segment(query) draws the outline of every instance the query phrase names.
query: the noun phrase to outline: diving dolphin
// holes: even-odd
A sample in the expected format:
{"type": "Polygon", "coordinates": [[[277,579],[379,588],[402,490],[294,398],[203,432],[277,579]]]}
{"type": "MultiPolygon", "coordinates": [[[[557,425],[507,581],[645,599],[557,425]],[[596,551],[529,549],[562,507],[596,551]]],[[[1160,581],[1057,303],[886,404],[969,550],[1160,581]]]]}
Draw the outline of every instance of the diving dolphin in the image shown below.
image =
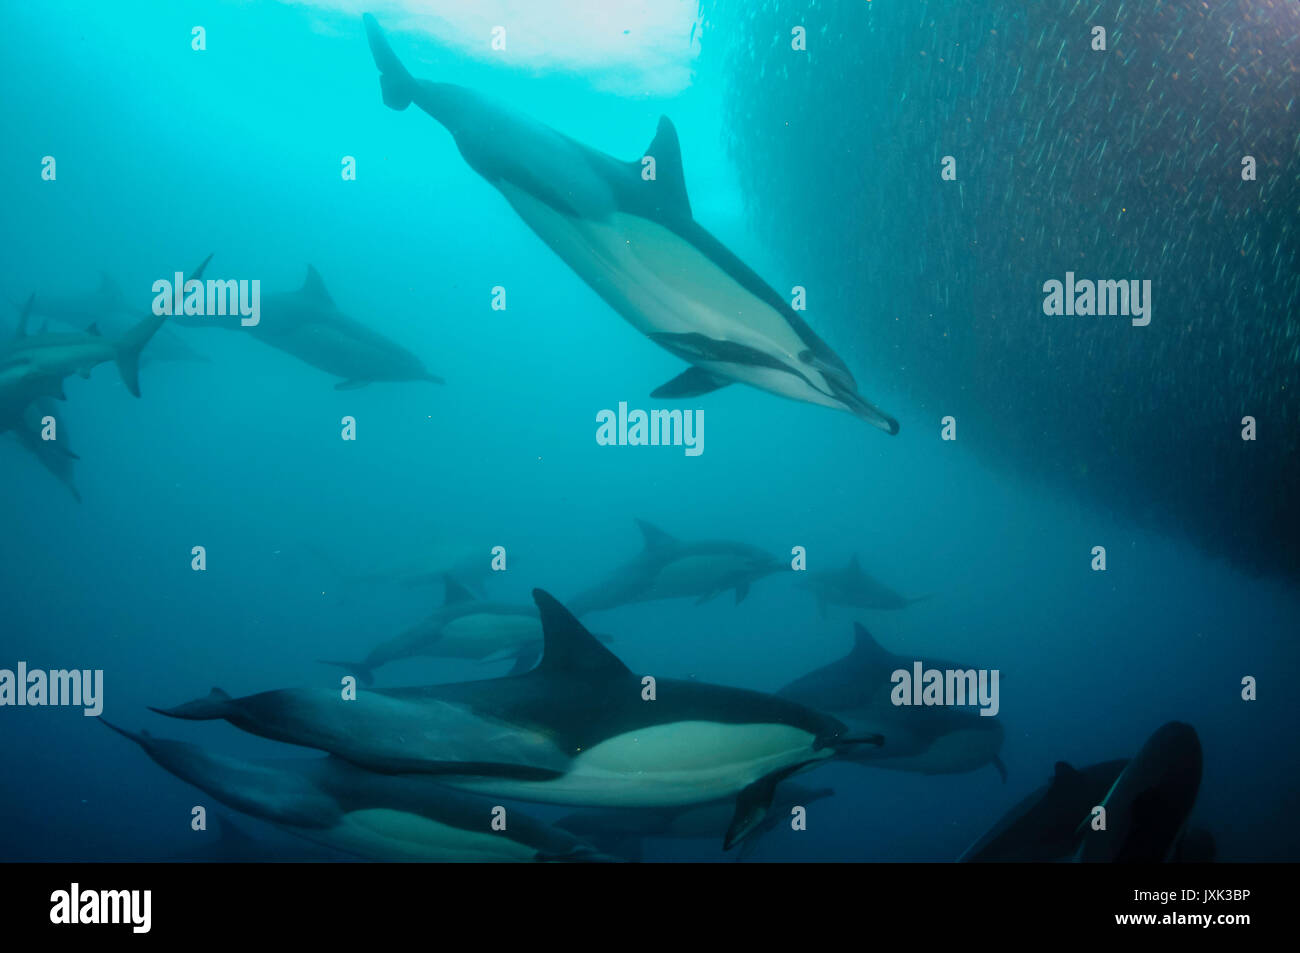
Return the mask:
{"type": "Polygon", "coordinates": [[[59,414],[52,400],[47,397],[39,397],[28,405],[23,412],[21,425],[14,428],[12,432],[20,446],[32,454],[43,467],[66,487],[79,504],[82,500],[81,494],[75,484],[74,466],[79,457],[68,448],[66,438],[67,433],[64,415],[59,414]],[[56,440],[45,440],[40,436],[43,429],[41,422],[45,416],[56,417],[59,435],[56,440]]]}
{"type": "Polygon", "coordinates": [[[443,384],[443,379],[429,372],[417,356],[402,346],[344,314],[336,306],[316,269],[309,264],[303,286],[295,291],[268,295],[262,304],[260,320],[256,325],[242,326],[242,315],[214,316],[176,316],[175,321],[187,327],[220,327],[238,330],[329,374],[342,378],[335,386],[335,390],[348,390],[383,381],[426,381],[443,384]]]}
{"type": "Polygon", "coordinates": [[[324,663],[346,668],[365,684],[372,684],[374,670],[396,660],[418,656],[445,657],[489,661],[524,658],[530,664],[541,653],[543,636],[540,617],[535,606],[482,601],[448,576],[445,580],[445,603],[431,616],[371,650],[365,658],[357,662],[329,661],[324,663]]]}
{"type": "MultiPolygon", "coordinates": [[[[114,280],[104,272],[98,287],[93,291],[59,295],[36,294],[31,314],[79,330],[95,324],[106,336],[115,337],[126,331],[145,309],[130,305],[114,280]]],[[[200,354],[166,327],[157,332],[143,361],[183,361],[206,362],[209,358],[200,354]]]]}
{"type": "Polygon", "coordinates": [[[1091,810],[1095,805],[1089,805],[1078,827],[1083,837],[1077,856],[1079,862],[1156,863],[1168,861],[1175,852],[1198,794],[1202,773],[1202,751],[1198,736],[1190,724],[1170,722],[1158,728],[1131,760],[1098,805],[1105,808],[1105,829],[1093,829],[1091,810]]]}
{"type": "Polygon", "coordinates": [[[173,775],[207,793],[230,808],[273,823],[305,839],[353,855],[373,860],[458,861],[598,860],[607,858],[569,833],[541,823],[516,810],[508,812],[505,830],[493,830],[493,802],[450,789],[427,775],[395,776],[373,774],[333,757],[265,759],[254,761],[214,754],[192,744],[126,731],[100,718],[105,725],[139,745],[152,760],[173,775]]]}
{"type": "Polygon", "coordinates": [[[1053,775],[1048,784],[1033,791],[1009,810],[959,858],[959,862],[1050,862],[1068,858],[1075,852],[1080,843],[1079,820],[1104,798],[1128,763],[1127,759],[1118,759],[1076,769],[1064,761],[1056,763],[1053,775]]]}
{"type": "Polygon", "coordinates": [[[651,394],[655,397],[692,397],[738,382],[789,398],[847,411],[894,435],[899,424],[863,398],[846,364],[822,341],[782,297],[694,220],[687,196],[677,134],[665,116],[644,155],[654,161],[654,175],[643,175],[643,159],[625,163],[577,142],[468,88],[414,78],[398,60],[373,16],[363,15],[371,53],[380,72],[383,103],[398,111],[414,103],[449,130],[467,164],[500,191],[526,224],[620,315],[650,339],[693,366],[651,394]]]}
{"type": "Polygon", "coordinates": [[[644,548],[638,556],[614,570],[607,579],[570,600],[570,609],[579,616],[637,602],[696,596],[698,605],[728,590],[734,590],[737,604],[745,598],[753,582],[782,569],[784,565],[769,553],[747,544],[729,541],[682,542],[643,520],[636,520],[644,540],[644,548]]]}
{"type": "Polygon", "coordinates": [[[848,759],[864,766],[929,774],[962,773],[992,763],[1005,782],[1007,772],[998,755],[1005,731],[997,718],[985,716],[967,706],[895,706],[892,701],[892,673],[901,669],[910,672],[918,659],[925,669],[963,670],[967,667],[942,659],[895,655],[884,649],[861,624],[854,623],[855,645],[848,655],[792,681],[777,692],[777,696],[822,710],[844,721],[854,731],[882,732],[889,744],[877,750],[857,749],[848,759]]]}
{"type": "Polygon", "coordinates": [[[735,799],[735,810],[723,844],[729,849],[764,820],[777,783],[802,769],[856,747],[885,743],[879,734],[852,735],[841,721],[790,701],[747,690],[667,678],[657,679],[654,698],[646,698],[647,686],[545,591],[533,590],[543,624],[544,650],[539,664],[527,673],[496,679],[415,688],[361,691],[350,701],[333,689],[288,689],[234,699],[216,689],[209,696],[159,713],[192,720],[224,719],[252,734],[324,750],[373,771],[438,773],[444,782],[472,792],[546,803],[618,807],[663,807],[735,799]]]}
{"type": "MultiPolygon", "coordinates": [[[[581,837],[607,853],[633,860],[642,860],[642,839],[649,838],[691,839],[716,839],[731,821],[734,806],[725,800],[707,804],[653,809],[590,809],[567,815],[555,822],[557,826],[581,837]]],[[[792,781],[786,781],[778,785],[771,805],[765,817],[744,840],[737,859],[745,859],[764,836],[790,820],[794,806],[806,807],[813,802],[832,796],[835,792],[829,788],[810,788],[792,781]]]]}
{"type": "Polygon", "coordinates": [[[828,604],[864,609],[894,610],[903,608],[929,597],[906,598],[862,571],[857,555],[853,554],[846,568],[827,570],[809,570],[799,574],[800,578],[797,585],[812,592],[816,598],[821,615],[825,617],[828,604]]]}

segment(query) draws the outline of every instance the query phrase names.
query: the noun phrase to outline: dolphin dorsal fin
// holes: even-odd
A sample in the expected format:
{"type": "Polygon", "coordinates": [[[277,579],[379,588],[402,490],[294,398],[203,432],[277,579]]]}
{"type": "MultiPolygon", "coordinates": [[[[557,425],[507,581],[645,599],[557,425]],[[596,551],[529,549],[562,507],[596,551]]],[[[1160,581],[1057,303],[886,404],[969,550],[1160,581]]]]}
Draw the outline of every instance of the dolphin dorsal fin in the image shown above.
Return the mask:
{"type": "Polygon", "coordinates": [[[444,605],[453,605],[468,602],[475,601],[476,597],[467,588],[457,581],[449,574],[443,574],[444,586],[444,605]]]}
{"type": "MultiPolygon", "coordinates": [[[[655,159],[655,179],[646,184],[656,189],[657,205],[661,213],[671,217],[691,218],[692,214],[685,184],[679,141],[673,125],[666,116],[661,116],[655,135],[643,154],[655,159]]],[[[640,178],[642,165],[639,159],[634,165],[640,178]]]]}
{"type": "Polygon", "coordinates": [[[644,520],[637,519],[636,522],[643,536],[646,550],[654,550],[673,545],[676,541],[672,536],[644,520]]]}
{"type": "Polygon", "coordinates": [[[1063,761],[1057,761],[1054,766],[1054,774],[1053,781],[1072,779],[1079,776],[1079,772],[1067,762],[1063,761]]]}
{"type": "Polygon", "coordinates": [[[102,333],[96,323],[92,323],[86,330],[86,333],[95,336],[102,336],[102,333]]]}
{"type": "Polygon", "coordinates": [[[332,300],[319,273],[310,263],[307,267],[307,275],[299,293],[306,297],[328,305],[333,306],[332,300]]]}
{"type": "Polygon", "coordinates": [[[606,648],[562,605],[548,593],[540,589],[533,589],[533,597],[540,613],[543,631],[543,650],[541,658],[533,671],[538,673],[617,677],[628,675],[630,671],[621,660],[606,648]]]}
{"type": "Polygon", "coordinates": [[[852,655],[873,659],[884,657],[888,657],[889,654],[860,623],[854,622],[854,635],[855,641],[852,655]]]}

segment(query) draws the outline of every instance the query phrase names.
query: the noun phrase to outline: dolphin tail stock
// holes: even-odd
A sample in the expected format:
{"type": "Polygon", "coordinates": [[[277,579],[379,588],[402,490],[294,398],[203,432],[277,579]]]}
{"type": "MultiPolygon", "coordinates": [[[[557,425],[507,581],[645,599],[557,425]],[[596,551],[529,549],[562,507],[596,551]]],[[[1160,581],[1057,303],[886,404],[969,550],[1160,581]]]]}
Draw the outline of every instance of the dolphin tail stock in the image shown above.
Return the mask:
{"type": "MultiPolygon", "coordinates": [[[[166,320],[166,315],[151,314],[133,327],[124,332],[115,345],[117,353],[116,360],[120,375],[129,392],[138,399],[141,395],[139,385],[139,365],[141,352],[166,320]]],[[[205,269],[215,253],[210,253],[192,274],[190,280],[200,280],[205,269]]]]}
{"type": "Polygon", "coordinates": [[[374,673],[372,668],[363,663],[338,660],[317,659],[320,664],[342,668],[355,675],[362,684],[368,686],[373,685],[374,679],[374,673]]]}
{"type": "Polygon", "coordinates": [[[225,719],[231,711],[233,700],[229,694],[215,686],[207,696],[166,709],[150,706],[150,710],[165,716],[187,720],[214,720],[225,719]]]}
{"type": "Polygon", "coordinates": [[[380,82],[383,101],[387,107],[400,111],[406,109],[411,103],[417,91],[417,81],[405,68],[392,49],[385,35],[372,14],[364,13],[363,20],[370,50],[375,63],[381,74],[380,82]]]}

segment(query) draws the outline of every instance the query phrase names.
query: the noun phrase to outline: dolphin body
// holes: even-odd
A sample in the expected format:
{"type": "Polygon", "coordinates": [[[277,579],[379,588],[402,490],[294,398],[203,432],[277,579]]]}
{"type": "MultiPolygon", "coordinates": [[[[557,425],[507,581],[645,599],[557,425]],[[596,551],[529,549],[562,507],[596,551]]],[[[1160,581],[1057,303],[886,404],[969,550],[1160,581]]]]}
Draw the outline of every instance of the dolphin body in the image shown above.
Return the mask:
{"type": "Polygon", "coordinates": [[[959,858],[959,862],[1050,862],[1068,859],[1075,853],[1080,843],[1079,822],[1101,801],[1128,764],[1127,759],[1118,759],[1076,769],[1064,761],[1056,763],[1052,779],[1016,804],[959,858]]]}
{"type": "Polygon", "coordinates": [[[683,597],[697,597],[697,604],[705,602],[728,590],[734,590],[737,604],[745,598],[753,582],[783,568],[783,564],[769,553],[750,545],[729,541],[682,542],[643,520],[636,520],[644,539],[644,548],[639,555],[613,572],[608,579],[574,597],[570,604],[572,611],[579,616],[633,603],[683,597]]]}
{"type": "Polygon", "coordinates": [[[452,578],[445,579],[446,602],[427,619],[377,646],[359,662],[330,661],[325,664],[341,666],[356,674],[364,684],[372,684],[374,670],[396,660],[419,656],[447,657],[487,661],[522,658],[531,663],[541,653],[543,638],[542,625],[536,607],[481,601],[452,578]]]}
{"type": "MultiPolygon", "coordinates": [[[[733,805],[725,800],[711,803],[672,808],[630,810],[613,808],[586,810],[562,817],[555,825],[582,838],[608,853],[634,860],[642,860],[642,842],[644,838],[695,839],[714,839],[727,828],[733,814],[733,805]]],[[[784,781],[777,787],[772,803],[764,818],[743,841],[737,858],[742,860],[750,854],[762,838],[790,819],[792,810],[796,805],[804,807],[835,794],[831,788],[810,788],[792,781],[784,781]]]]}
{"type": "MultiPolygon", "coordinates": [[[[142,309],[131,307],[115,281],[108,274],[102,274],[100,284],[95,290],[70,294],[56,295],[37,294],[32,309],[33,315],[79,330],[94,324],[106,335],[114,338],[125,332],[137,319],[142,309]]],[[[209,359],[196,351],[178,336],[163,327],[155,335],[144,361],[176,361],[205,362],[209,359]]]]}
{"type": "Polygon", "coordinates": [[[135,742],[161,767],[231,808],[278,825],[314,843],[370,860],[459,861],[597,860],[607,859],[572,835],[539,822],[519,812],[509,812],[505,830],[492,830],[494,803],[447,788],[428,775],[392,776],[374,774],[334,757],[248,760],[214,754],[191,744],[128,732],[102,719],[106,726],[135,742]]]}
{"type": "Polygon", "coordinates": [[[900,669],[911,671],[915,661],[921,660],[925,669],[966,669],[963,665],[941,659],[894,655],[881,647],[864,627],[855,623],[855,645],[848,655],[792,681],[777,692],[778,696],[806,705],[813,705],[843,720],[853,731],[881,732],[888,740],[888,745],[877,750],[857,749],[848,759],[864,766],[929,774],[963,773],[992,763],[1005,782],[1007,771],[998,756],[1005,731],[997,718],[984,716],[965,706],[896,706],[891,701],[892,673],[900,669]]]}
{"type": "Polygon", "coordinates": [[[1162,726],[1149,738],[1120,774],[1099,805],[1105,808],[1106,826],[1104,830],[1093,830],[1090,804],[1078,828],[1083,837],[1076,858],[1079,862],[1156,863],[1169,861],[1174,855],[1184,834],[1187,819],[1193,808],[1201,780],[1203,756],[1198,736],[1190,724],[1170,722],[1162,726]]]}
{"type": "Polygon", "coordinates": [[[665,116],[645,153],[656,164],[654,178],[643,178],[642,158],[625,163],[573,140],[468,88],[415,79],[398,60],[373,16],[363,17],[371,52],[380,71],[383,103],[399,111],[414,103],[448,129],[467,163],[502,193],[524,222],[618,313],[650,339],[691,364],[691,368],[653,392],[652,397],[678,398],[702,395],[737,381],[789,398],[844,410],[893,435],[899,424],[863,398],[846,364],[815,334],[782,297],[695,221],[688,200],[676,131],[665,116]]]}
{"type": "Polygon", "coordinates": [[[23,412],[21,425],[16,427],[12,431],[20,446],[32,454],[43,467],[66,487],[79,504],[83,499],[75,483],[74,466],[79,457],[66,446],[66,423],[49,397],[39,397],[28,405],[23,412]],[[56,440],[48,441],[41,438],[42,425],[41,420],[46,416],[54,416],[58,421],[59,436],[56,440]]]}
{"type": "Polygon", "coordinates": [[[883,744],[880,735],[851,735],[841,721],[790,701],[752,691],[676,679],[658,678],[653,700],[644,699],[645,684],[545,591],[534,590],[544,632],[544,652],[538,665],[527,673],[498,679],[389,690],[364,690],[347,702],[333,689],[289,689],[234,699],[222,692],[159,713],[194,720],[224,719],[255,735],[321,749],[373,771],[434,773],[460,789],[546,803],[604,807],[665,807],[734,799],[736,806],[723,846],[729,849],[764,820],[777,783],[801,769],[859,746],[883,744]]]}
{"type": "Polygon", "coordinates": [[[845,568],[833,570],[811,570],[800,574],[801,578],[797,585],[812,592],[816,598],[821,616],[825,617],[828,604],[832,604],[861,609],[886,610],[895,610],[904,608],[927,597],[906,598],[862,571],[856,553],[845,568]]]}
{"type": "Polygon", "coordinates": [[[355,389],[373,382],[417,380],[443,384],[443,379],[429,372],[415,354],[388,338],[350,318],[337,308],[315,268],[309,265],[303,286],[295,291],[267,295],[263,302],[257,325],[243,326],[240,314],[221,316],[175,316],[176,322],[188,327],[220,327],[239,330],[310,365],[342,379],[334,386],[337,391],[355,389]]]}

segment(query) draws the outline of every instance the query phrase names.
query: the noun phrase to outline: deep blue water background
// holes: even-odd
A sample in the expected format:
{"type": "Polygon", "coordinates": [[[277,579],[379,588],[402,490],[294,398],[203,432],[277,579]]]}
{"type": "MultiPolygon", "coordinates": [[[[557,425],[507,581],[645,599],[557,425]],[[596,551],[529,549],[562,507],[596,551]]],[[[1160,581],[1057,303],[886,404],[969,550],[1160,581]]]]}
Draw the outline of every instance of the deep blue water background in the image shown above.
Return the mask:
{"type": "MultiPolygon", "coordinates": [[[[636,516],[683,537],[743,539],[781,554],[805,545],[813,567],[840,566],[856,551],[866,569],[902,591],[938,595],[898,614],[833,610],[825,620],[786,575],[762,580],[743,604],[666,602],[620,608],[592,619],[633,669],[771,690],[846,651],[858,618],[890,649],[938,655],[1001,671],[1007,784],[991,769],[944,778],[830,765],[802,779],[838,789],[813,809],[806,834],[774,834],[756,850],[757,859],[950,860],[1063,758],[1079,765],[1130,754],[1164,720],[1192,722],[1205,744],[1205,777],[1194,820],[1214,833],[1222,860],[1294,860],[1300,853],[1293,690],[1300,602],[1287,581],[1249,577],[1185,542],[1144,532],[1093,501],[1083,502],[938,439],[938,419],[872,379],[870,315],[855,340],[829,339],[850,360],[864,393],[902,423],[892,439],[847,416],[737,386],[697,400],[706,412],[705,453],[596,446],[594,414],[621,401],[649,408],[649,391],[682,371],[681,362],[639,337],[526,228],[497,192],[464,164],[447,132],[424,114],[384,109],[357,15],[283,4],[55,3],[9,9],[1,42],[4,209],[0,291],[11,302],[34,290],[77,292],[111,273],[142,310],[152,282],[216,252],[209,276],[262,278],[264,294],[295,288],[313,263],[341,309],[413,349],[447,384],[400,383],[336,393],[330,377],[233,332],[175,329],[211,363],[150,363],[142,371],[143,400],[131,399],[109,365],[67,383],[66,427],[77,453],[81,506],[8,438],[0,442],[0,666],[103,668],[108,718],[245,755],[288,751],[219,723],[174,723],[147,712],[221,687],[235,695],[338,678],[314,658],[354,657],[433,607],[437,591],[347,586],[336,569],[419,557],[423,544],[508,549],[511,570],[488,581],[493,597],[522,602],[537,585],[564,599],[637,550],[636,516]],[[1109,571],[1090,571],[1091,546],[1107,546],[1109,571]],[[58,158],[57,183],[39,179],[40,156],[58,158]],[[1240,701],[1242,676],[1259,678],[1259,701],[1240,701]],[[190,571],[191,546],[208,548],[208,572],[190,571]],[[358,181],[340,180],[341,156],[357,156],[358,181]],[[339,440],[342,416],[358,418],[359,440],[339,440]],[[208,51],[190,51],[193,24],[207,27],[208,51]],[[508,310],[489,309],[492,286],[508,288],[508,310]]],[[[146,859],[195,846],[188,809],[204,799],[75,709],[2,709],[0,725],[0,859],[146,859]]],[[[490,66],[406,31],[393,40],[414,74],[477,86],[588,144],[627,159],[640,154],[664,112],[677,125],[694,216],[779,290],[799,282],[754,228],[722,147],[718,81],[707,67],[687,89],[648,96],[614,93],[566,72],[490,66]]],[[[480,677],[506,668],[423,660],[385,669],[381,685],[480,677]]],[[[712,843],[662,844],[653,856],[722,858],[712,843]]],[[[903,221],[876,242],[906,242],[903,221]]]]}

